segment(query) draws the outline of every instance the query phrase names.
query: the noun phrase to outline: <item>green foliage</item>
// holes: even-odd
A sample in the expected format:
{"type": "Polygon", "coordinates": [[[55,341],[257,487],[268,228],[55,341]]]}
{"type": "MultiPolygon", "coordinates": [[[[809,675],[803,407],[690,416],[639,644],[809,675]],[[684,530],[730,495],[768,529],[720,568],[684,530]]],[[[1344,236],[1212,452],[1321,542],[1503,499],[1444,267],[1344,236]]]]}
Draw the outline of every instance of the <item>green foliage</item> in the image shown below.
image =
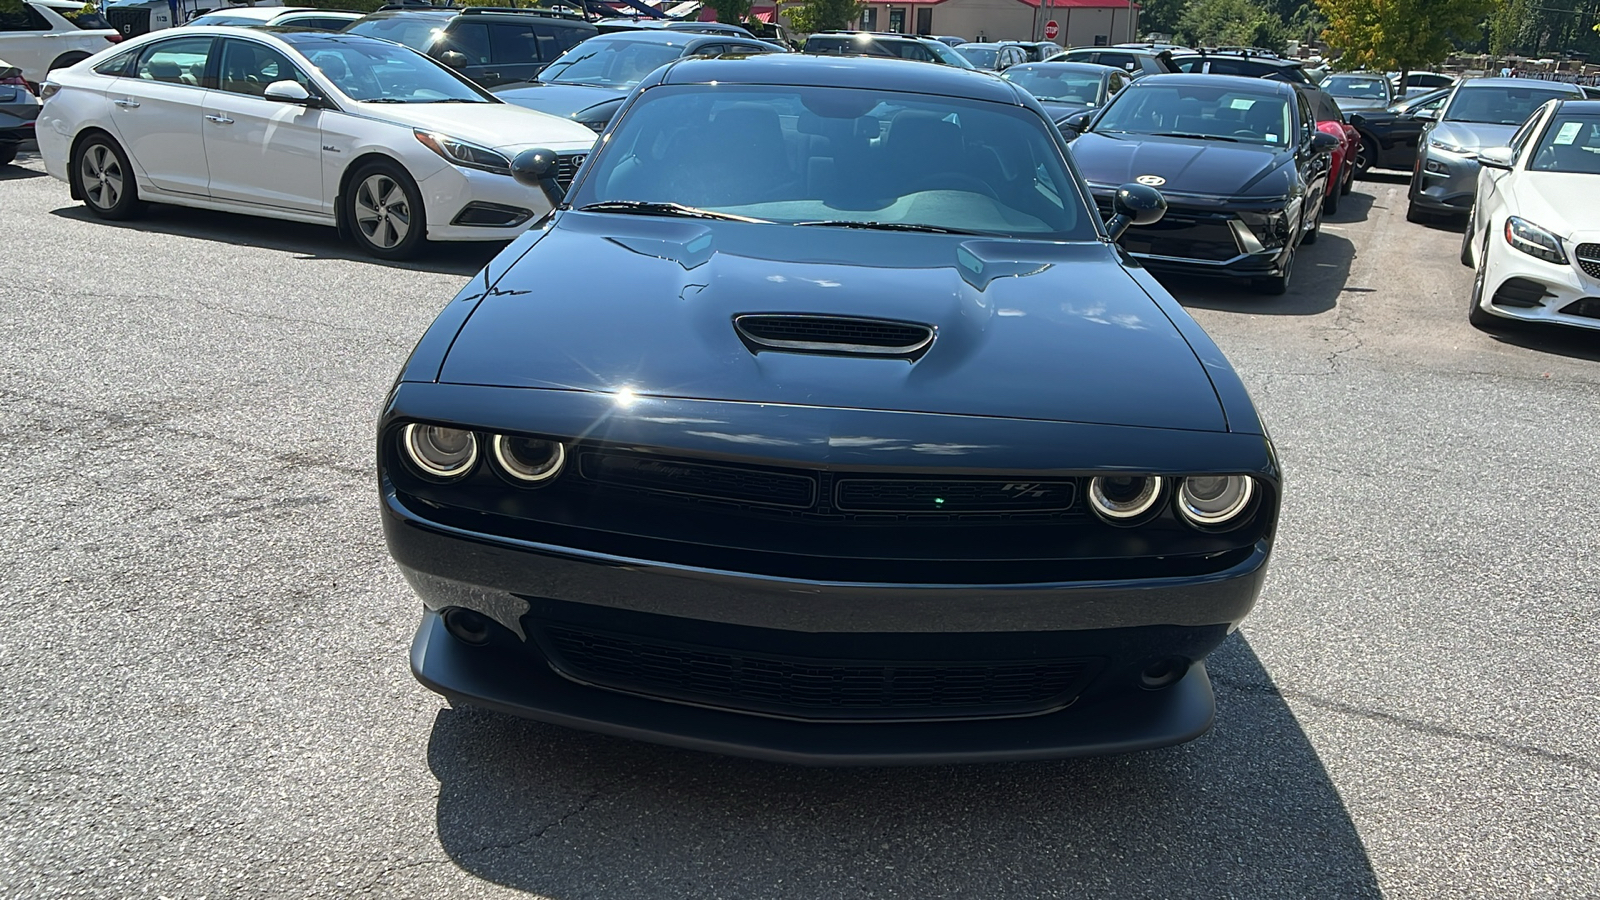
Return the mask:
{"type": "Polygon", "coordinates": [[[1491,51],[1505,56],[1510,54],[1536,56],[1554,55],[1562,51],[1580,51],[1592,56],[1600,54],[1600,41],[1594,36],[1599,27],[1591,28],[1590,24],[1600,17],[1600,0],[1503,0],[1489,21],[1491,51]]]}
{"type": "Polygon", "coordinates": [[[751,0],[704,0],[704,5],[714,9],[717,14],[717,21],[721,23],[738,25],[743,23],[749,18],[752,5],[751,0]]]}
{"type": "Polygon", "coordinates": [[[1179,28],[1188,0],[1144,0],[1139,17],[1139,27],[1143,33],[1176,34],[1179,28]]]}
{"type": "Polygon", "coordinates": [[[1339,67],[1406,71],[1440,62],[1462,42],[1476,41],[1481,34],[1481,25],[1493,8],[1494,0],[1316,0],[1328,23],[1322,39],[1343,51],[1339,67]]]}
{"type": "Polygon", "coordinates": [[[860,16],[864,4],[859,0],[803,0],[785,8],[785,14],[796,31],[808,33],[848,28],[849,23],[860,16]]]}
{"type": "Polygon", "coordinates": [[[1177,31],[1193,46],[1249,46],[1283,51],[1287,37],[1285,24],[1278,15],[1254,0],[1191,0],[1182,15],[1177,31]]]}

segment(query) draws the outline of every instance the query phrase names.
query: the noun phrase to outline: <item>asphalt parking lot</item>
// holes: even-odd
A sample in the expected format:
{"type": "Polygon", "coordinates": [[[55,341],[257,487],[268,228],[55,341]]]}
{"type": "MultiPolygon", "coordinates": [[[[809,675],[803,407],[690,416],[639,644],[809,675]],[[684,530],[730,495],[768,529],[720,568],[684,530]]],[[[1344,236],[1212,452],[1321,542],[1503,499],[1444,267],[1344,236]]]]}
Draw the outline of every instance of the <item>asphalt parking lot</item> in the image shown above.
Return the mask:
{"type": "Polygon", "coordinates": [[[1289,481],[1272,575],[1256,612],[1211,660],[1220,713],[1211,733],[1183,747],[1113,758],[1031,764],[879,770],[812,770],[709,756],[568,731],[447,705],[412,681],[405,656],[420,606],[389,562],[378,530],[371,430],[383,395],[421,330],[496,248],[446,245],[403,267],[360,259],[328,229],[169,208],[125,225],[94,221],[33,158],[0,173],[0,599],[10,616],[0,639],[0,894],[9,897],[548,897],[552,898],[1113,897],[1579,897],[1600,895],[1600,688],[1600,578],[1600,337],[1517,330],[1485,335],[1465,322],[1471,273],[1456,261],[1459,231],[1405,223],[1403,178],[1363,181],[1300,259],[1289,296],[1269,299],[1225,285],[1172,285],[1241,371],[1277,440],[1289,481]]]}

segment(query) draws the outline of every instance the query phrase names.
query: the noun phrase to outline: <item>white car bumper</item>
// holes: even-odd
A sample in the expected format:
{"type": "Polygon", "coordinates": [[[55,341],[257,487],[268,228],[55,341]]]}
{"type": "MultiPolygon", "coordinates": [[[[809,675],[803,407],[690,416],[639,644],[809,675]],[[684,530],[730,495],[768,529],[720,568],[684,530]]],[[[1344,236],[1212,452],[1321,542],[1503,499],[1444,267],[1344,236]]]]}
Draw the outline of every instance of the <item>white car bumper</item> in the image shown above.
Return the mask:
{"type": "Polygon", "coordinates": [[[1484,311],[1503,318],[1563,325],[1600,331],[1600,233],[1578,233],[1563,243],[1569,261],[1564,265],[1544,261],[1510,247],[1498,233],[1491,234],[1481,307],[1484,311]]]}

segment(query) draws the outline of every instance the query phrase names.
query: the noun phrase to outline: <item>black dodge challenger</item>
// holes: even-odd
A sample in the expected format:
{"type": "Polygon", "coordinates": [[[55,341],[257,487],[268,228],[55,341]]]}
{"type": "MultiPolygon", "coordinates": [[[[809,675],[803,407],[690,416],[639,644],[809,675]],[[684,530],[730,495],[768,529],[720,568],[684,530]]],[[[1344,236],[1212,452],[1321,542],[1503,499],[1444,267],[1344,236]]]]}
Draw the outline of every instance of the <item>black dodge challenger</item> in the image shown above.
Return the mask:
{"type": "Polygon", "coordinates": [[[1112,242],[1121,229],[1160,217],[1160,193],[1129,185],[1103,224],[1058,131],[1029,94],[993,76],[896,60],[773,56],[679,61],[654,73],[632,94],[567,193],[553,155],[530,149],[513,166],[560,202],[554,213],[507,248],[445,309],[414,350],[387,399],[376,436],[383,527],[393,557],[426,606],[410,659],[417,678],[448,698],[572,727],[732,754],[825,765],[1035,759],[1159,747],[1198,737],[1215,715],[1204,659],[1250,612],[1264,579],[1281,492],[1275,451],[1241,382],[1216,346],[1163,288],[1112,242]]]}

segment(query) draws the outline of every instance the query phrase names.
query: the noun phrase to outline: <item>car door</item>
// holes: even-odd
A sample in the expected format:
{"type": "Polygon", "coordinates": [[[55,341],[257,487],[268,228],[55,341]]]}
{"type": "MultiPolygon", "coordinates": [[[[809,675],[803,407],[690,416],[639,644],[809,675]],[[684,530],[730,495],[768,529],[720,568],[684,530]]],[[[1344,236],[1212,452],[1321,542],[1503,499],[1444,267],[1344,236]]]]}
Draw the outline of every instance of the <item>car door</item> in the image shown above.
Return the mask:
{"type": "Polygon", "coordinates": [[[458,16],[428,50],[428,54],[453,68],[480,85],[501,83],[498,68],[492,60],[487,23],[480,20],[462,20],[468,18],[458,16]]]}
{"type": "Polygon", "coordinates": [[[210,35],[166,39],[146,45],[128,76],[116,80],[106,91],[113,108],[112,125],[140,180],[164,191],[200,196],[208,195],[209,171],[202,138],[202,111],[207,89],[209,67],[215,41],[210,35]]]}
{"type": "Polygon", "coordinates": [[[321,109],[264,98],[265,87],[277,81],[295,81],[315,95],[320,89],[281,52],[266,43],[230,37],[221,42],[217,88],[206,94],[201,128],[210,172],[209,193],[216,199],[295,211],[332,214],[324,199],[322,166],[321,109]]]}
{"type": "Polygon", "coordinates": [[[1434,116],[1443,106],[1450,95],[1447,93],[1432,101],[1409,108],[1407,112],[1398,116],[1390,132],[1393,156],[1385,155],[1384,164],[1408,168],[1414,163],[1421,134],[1434,120],[1434,116]]]}
{"type": "Polygon", "coordinates": [[[545,57],[541,51],[541,37],[531,22],[491,22],[487,25],[491,64],[477,76],[470,76],[486,87],[531,81],[544,64],[553,60],[555,56],[545,57]]]}
{"type": "Polygon", "coordinates": [[[52,24],[27,3],[0,4],[0,58],[21,69],[26,79],[33,81],[42,79],[46,68],[53,58],[49,56],[54,44],[47,37],[52,24]]]}
{"type": "Polygon", "coordinates": [[[1335,189],[1331,183],[1331,152],[1316,152],[1312,147],[1314,137],[1319,134],[1314,113],[1305,95],[1297,90],[1292,101],[1298,120],[1298,145],[1296,165],[1305,183],[1307,192],[1304,219],[1307,225],[1311,223],[1328,190],[1335,189]]]}
{"type": "Polygon", "coordinates": [[[1486,165],[1480,167],[1473,213],[1469,225],[1474,234],[1481,232],[1484,228],[1494,227],[1494,223],[1503,220],[1505,214],[1503,210],[1507,200],[1505,186],[1515,171],[1527,168],[1523,156],[1532,136],[1541,132],[1543,124],[1552,116],[1552,103],[1525,122],[1512,137],[1509,143],[1512,153],[1512,168],[1508,170],[1486,165]]]}

